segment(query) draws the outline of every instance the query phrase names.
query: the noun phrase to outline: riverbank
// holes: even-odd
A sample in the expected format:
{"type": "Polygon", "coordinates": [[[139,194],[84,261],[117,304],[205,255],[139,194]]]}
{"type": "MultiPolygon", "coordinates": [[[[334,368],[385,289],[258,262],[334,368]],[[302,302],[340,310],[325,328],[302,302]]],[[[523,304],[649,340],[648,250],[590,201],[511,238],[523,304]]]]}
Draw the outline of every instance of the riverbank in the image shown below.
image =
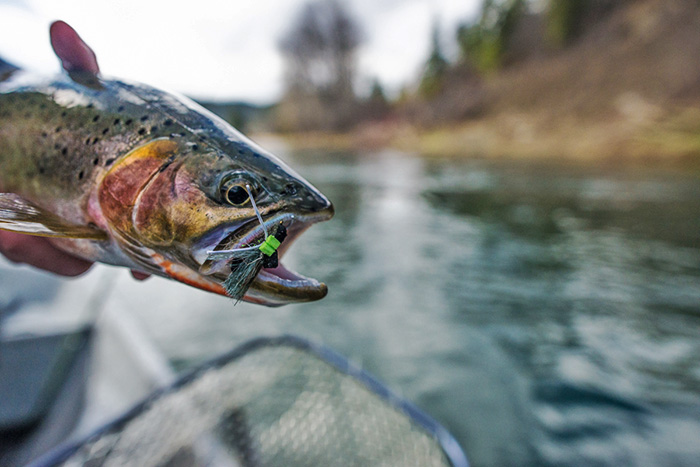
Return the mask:
{"type": "Polygon", "coordinates": [[[612,118],[579,120],[565,117],[556,122],[544,115],[510,112],[433,129],[422,129],[397,121],[374,122],[347,133],[330,133],[312,132],[282,135],[288,145],[294,149],[343,150],[363,150],[389,147],[430,157],[453,158],[504,158],[546,160],[568,160],[580,162],[604,162],[616,164],[635,163],[658,163],[700,168],[700,108],[664,110],[656,108],[631,95],[620,97],[618,104],[619,114],[612,118]]]}
{"type": "Polygon", "coordinates": [[[554,48],[546,45],[543,19],[533,13],[522,25],[524,35],[520,43],[528,52],[496,72],[478,75],[468,73],[450,78],[438,93],[431,97],[409,94],[396,103],[387,117],[380,121],[366,117],[351,131],[345,134],[306,133],[287,135],[288,144],[298,148],[340,148],[345,149],[391,147],[428,156],[467,158],[565,159],[586,162],[598,161],[673,164],[700,168],[700,70],[696,65],[700,50],[700,7],[692,0],[639,0],[624,2],[604,12],[566,47],[554,48]]]}

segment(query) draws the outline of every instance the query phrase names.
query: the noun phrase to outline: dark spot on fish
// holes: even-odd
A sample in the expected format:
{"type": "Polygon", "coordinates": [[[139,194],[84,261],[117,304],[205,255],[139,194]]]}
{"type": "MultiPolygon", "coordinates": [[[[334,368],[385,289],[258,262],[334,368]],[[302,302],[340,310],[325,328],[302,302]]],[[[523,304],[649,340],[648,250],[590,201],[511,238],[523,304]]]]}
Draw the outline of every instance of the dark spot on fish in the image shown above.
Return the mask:
{"type": "Polygon", "coordinates": [[[199,148],[200,147],[196,144],[194,144],[193,146],[192,144],[192,149],[193,151],[197,151],[199,148]]]}
{"type": "Polygon", "coordinates": [[[268,182],[269,181],[268,177],[264,176],[262,178],[264,182],[268,182]]]}
{"type": "Polygon", "coordinates": [[[132,119],[128,119],[125,121],[125,125],[131,125],[133,121],[132,119]]]}
{"type": "Polygon", "coordinates": [[[94,104],[91,103],[86,106],[87,109],[91,109],[94,108],[94,104]]]}
{"type": "Polygon", "coordinates": [[[99,138],[95,137],[92,142],[93,145],[97,143],[99,140],[99,138]]]}
{"type": "Polygon", "coordinates": [[[113,123],[113,125],[119,125],[121,121],[119,120],[121,119],[115,119],[113,123]]]}
{"type": "Polygon", "coordinates": [[[296,194],[297,193],[297,189],[295,185],[290,183],[291,184],[287,184],[284,189],[284,194],[287,195],[291,196],[296,194]]]}
{"type": "Polygon", "coordinates": [[[92,139],[88,137],[85,141],[85,145],[89,145],[91,140],[92,139]]]}
{"type": "Polygon", "coordinates": [[[57,133],[61,131],[62,127],[58,126],[60,127],[56,127],[55,132],[57,132],[57,133]]]}
{"type": "Polygon", "coordinates": [[[156,126],[152,126],[150,129],[150,130],[152,133],[157,131],[158,129],[158,127],[156,126]]]}
{"type": "Polygon", "coordinates": [[[99,115],[95,115],[92,120],[94,122],[95,122],[99,121],[100,117],[99,115]]]}
{"type": "Polygon", "coordinates": [[[65,111],[64,111],[61,113],[61,117],[65,117],[67,116],[67,112],[65,111]]]}
{"type": "Polygon", "coordinates": [[[84,176],[84,172],[82,170],[78,175],[78,179],[81,180],[82,180],[84,176]]]}
{"type": "Polygon", "coordinates": [[[105,161],[105,165],[106,167],[111,165],[115,160],[115,158],[110,158],[105,161]]]}
{"type": "Polygon", "coordinates": [[[138,134],[140,135],[144,135],[146,133],[146,129],[145,128],[141,128],[138,130],[138,134]]]}
{"type": "Polygon", "coordinates": [[[202,136],[199,136],[199,140],[203,142],[206,140],[206,137],[202,136]]]}
{"type": "Polygon", "coordinates": [[[105,135],[108,133],[109,129],[110,128],[105,128],[102,130],[102,134],[105,135]]]}
{"type": "Polygon", "coordinates": [[[56,149],[56,150],[60,149],[60,145],[58,144],[54,144],[54,149],[56,149]]]}
{"type": "Polygon", "coordinates": [[[48,133],[44,131],[44,132],[41,133],[42,137],[44,138],[48,137],[48,133]]]}
{"type": "Polygon", "coordinates": [[[94,160],[93,158],[93,165],[97,166],[99,163],[99,158],[95,158],[94,160]]]}
{"type": "Polygon", "coordinates": [[[38,169],[40,174],[44,174],[45,172],[45,171],[44,167],[39,167],[39,169],[38,169]]]}
{"type": "Polygon", "coordinates": [[[164,125],[167,126],[169,126],[173,124],[173,120],[169,119],[167,119],[164,121],[164,125]]]}
{"type": "Polygon", "coordinates": [[[62,155],[65,155],[63,156],[67,155],[67,147],[63,147],[61,151],[62,155]]]}
{"type": "Polygon", "coordinates": [[[140,120],[140,121],[145,122],[147,119],[148,121],[149,116],[147,115],[145,115],[141,117],[140,120]]]}
{"type": "Polygon", "coordinates": [[[119,112],[123,112],[125,109],[126,108],[122,105],[118,107],[117,111],[119,112]]]}

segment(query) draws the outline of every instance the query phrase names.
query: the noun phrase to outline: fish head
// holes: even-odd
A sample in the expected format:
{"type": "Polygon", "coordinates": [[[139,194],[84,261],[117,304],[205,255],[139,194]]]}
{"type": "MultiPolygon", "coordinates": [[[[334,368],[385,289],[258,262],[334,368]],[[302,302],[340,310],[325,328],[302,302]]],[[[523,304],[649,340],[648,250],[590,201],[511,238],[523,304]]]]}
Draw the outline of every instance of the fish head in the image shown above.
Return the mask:
{"type": "MultiPolygon", "coordinates": [[[[295,239],[314,223],[332,218],[333,206],[325,196],[280,160],[242,136],[214,141],[194,143],[166,138],[157,139],[141,145],[115,163],[101,182],[98,196],[103,217],[127,254],[148,272],[155,272],[206,290],[224,294],[223,284],[231,270],[230,262],[225,259],[211,260],[209,256],[211,251],[258,245],[265,240],[265,232],[282,223],[289,234],[278,250],[280,260],[295,239]],[[260,223],[253,206],[254,201],[265,225],[260,223]]],[[[302,276],[288,269],[280,262],[276,268],[263,268],[254,279],[242,300],[270,306],[317,300],[326,296],[327,286],[317,280],[302,276]]]]}

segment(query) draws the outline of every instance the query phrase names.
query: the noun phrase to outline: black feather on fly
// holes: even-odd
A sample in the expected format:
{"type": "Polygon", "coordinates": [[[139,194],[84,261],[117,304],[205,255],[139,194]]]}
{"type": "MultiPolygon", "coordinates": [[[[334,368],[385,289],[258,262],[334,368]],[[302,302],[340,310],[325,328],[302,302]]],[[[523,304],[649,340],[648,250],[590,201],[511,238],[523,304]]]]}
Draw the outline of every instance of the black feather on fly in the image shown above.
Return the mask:
{"type": "Polygon", "coordinates": [[[283,242],[287,235],[286,227],[280,222],[275,228],[271,235],[269,235],[260,247],[248,249],[238,252],[229,262],[231,271],[223,284],[228,296],[238,301],[242,299],[248,289],[262,268],[276,268],[279,263],[279,256],[275,246],[273,253],[269,255],[262,250],[262,245],[266,245],[270,238],[275,239],[280,244],[283,242]]]}

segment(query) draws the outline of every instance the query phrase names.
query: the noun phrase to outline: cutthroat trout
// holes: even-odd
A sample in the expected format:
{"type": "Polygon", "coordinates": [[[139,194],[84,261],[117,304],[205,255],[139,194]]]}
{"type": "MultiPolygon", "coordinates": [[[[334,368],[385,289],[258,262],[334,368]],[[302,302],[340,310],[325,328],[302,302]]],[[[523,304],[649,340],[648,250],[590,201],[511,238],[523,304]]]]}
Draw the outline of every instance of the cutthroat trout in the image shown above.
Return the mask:
{"type": "MultiPolygon", "coordinates": [[[[50,78],[36,77],[0,60],[0,229],[50,237],[57,247],[79,257],[170,278],[205,290],[225,295],[224,283],[232,270],[227,258],[211,257],[210,252],[247,247],[265,242],[267,231],[284,227],[287,237],[278,250],[280,259],[296,237],[314,223],[332,218],[334,208],[327,198],[277,158],[256,145],[225,122],[188,99],[143,85],[102,78],[93,52],[66,23],[56,21],[51,28],[51,42],[67,73],[50,78]]],[[[326,285],[288,270],[280,263],[260,270],[242,298],[247,301],[272,306],[320,299],[328,293],[326,285]]]]}

